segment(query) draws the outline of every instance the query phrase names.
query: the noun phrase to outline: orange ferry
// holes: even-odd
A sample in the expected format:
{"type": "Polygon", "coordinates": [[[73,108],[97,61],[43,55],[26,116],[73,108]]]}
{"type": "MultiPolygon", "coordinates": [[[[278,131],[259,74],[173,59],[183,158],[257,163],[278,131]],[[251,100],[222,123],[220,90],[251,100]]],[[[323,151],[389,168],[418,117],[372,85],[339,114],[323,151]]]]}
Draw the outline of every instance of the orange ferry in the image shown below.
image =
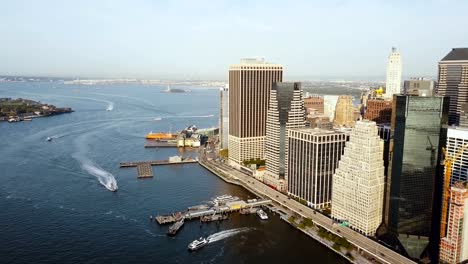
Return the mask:
{"type": "Polygon", "coordinates": [[[175,139],[177,138],[177,134],[167,133],[155,133],[151,132],[146,135],[146,139],[164,140],[168,140],[175,139]]]}

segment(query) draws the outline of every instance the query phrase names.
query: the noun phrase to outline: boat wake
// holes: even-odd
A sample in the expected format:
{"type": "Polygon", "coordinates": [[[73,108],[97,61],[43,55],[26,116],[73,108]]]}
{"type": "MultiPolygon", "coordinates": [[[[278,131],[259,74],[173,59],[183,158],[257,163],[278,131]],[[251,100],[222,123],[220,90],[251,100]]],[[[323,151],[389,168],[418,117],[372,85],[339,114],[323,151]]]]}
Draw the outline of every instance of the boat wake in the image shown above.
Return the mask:
{"type": "Polygon", "coordinates": [[[214,117],[214,115],[212,114],[210,115],[196,115],[188,116],[190,115],[184,116],[180,116],[170,117],[173,118],[207,118],[214,117]]]}
{"type": "Polygon", "coordinates": [[[233,236],[238,234],[246,232],[250,230],[250,228],[244,227],[245,228],[240,228],[225,230],[211,235],[207,237],[208,243],[211,243],[219,241],[233,236]]]}
{"type": "Polygon", "coordinates": [[[106,111],[112,111],[114,108],[114,103],[112,102],[108,102],[108,107],[107,105],[106,111]]]}
{"type": "Polygon", "coordinates": [[[87,158],[79,154],[81,153],[77,153],[73,155],[72,156],[78,161],[79,161],[81,168],[88,173],[96,177],[101,185],[102,185],[107,189],[110,191],[116,191],[118,188],[116,180],[114,176],[114,175],[107,171],[106,171],[92,161],[87,158]]]}
{"type": "Polygon", "coordinates": [[[55,139],[61,138],[65,136],[65,134],[58,134],[60,135],[56,135],[50,136],[50,138],[55,139]]]}
{"type": "Polygon", "coordinates": [[[101,184],[109,190],[112,191],[116,191],[118,188],[115,176],[101,168],[96,164],[90,161],[85,161],[81,163],[81,167],[90,174],[97,177],[98,180],[100,184],[101,184]]]}

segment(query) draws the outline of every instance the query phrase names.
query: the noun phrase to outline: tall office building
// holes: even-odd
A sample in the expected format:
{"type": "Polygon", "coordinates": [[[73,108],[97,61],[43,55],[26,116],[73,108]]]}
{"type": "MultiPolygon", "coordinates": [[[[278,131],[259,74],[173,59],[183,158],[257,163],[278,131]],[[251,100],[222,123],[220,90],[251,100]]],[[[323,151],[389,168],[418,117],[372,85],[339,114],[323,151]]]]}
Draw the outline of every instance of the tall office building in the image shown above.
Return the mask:
{"type": "Polygon", "coordinates": [[[354,108],[352,98],[351,96],[339,96],[336,105],[335,115],[334,122],[337,125],[345,126],[350,127],[354,126],[355,119],[354,114],[354,108]]]}
{"type": "Polygon", "coordinates": [[[220,88],[220,130],[220,138],[221,148],[226,149],[224,148],[228,148],[229,123],[229,92],[228,85],[224,86],[226,87],[220,88]]]}
{"type": "Polygon", "coordinates": [[[391,53],[388,58],[387,64],[386,81],[386,88],[384,96],[385,98],[390,99],[392,98],[394,94],[401,94],[402,68],[402,63],[400,53],[399,54],[394,46],[391,53]]]}
{"type": "Polygon", "coordinates": [[[382,220],[384,188],[383,142],[378,135],[378,130],[375,122],[366,120],[361,121],[357,121],[355,126],[350,135],[350,139],[346,144],[343,154],[333,177],[332,192],[332,210],[331,214],[332,218],[342,221],[346,221],[352,229],[369,236],[374,235],[382,220]]]}
{"type": "Polygon", "coordinates": [[[437,89],[437,95],[450,96],[449,121],[449,125],[459,125],[460,113],[463,103],[468,103],[468,48],[453,48],[439,63],[439,69],[437,89]]]}
{"type": "MultiPolygon", "coordinates": [[[[447,141],[446,152],[449,157],[456,157],[459,152],[464,145],[468,144],[468,128],[464,127],[449,127],[447,131],[447,141]]],[[[452,163],[451,187],[455,182],[468,182],[468,150],[464,150],[452,163]]]]}
{"type": "Polygon", "coordinates": [[[288,187],[288,194],[292,196],[306,201],[309,206],[315,208],[323,208],[329,206],[332,196],[332,178],[343,151],[347,137],[346,133],[328,130],[307,128],[288,130],[288,139],[286,176],[288,187]]]}
{"type": "MultiPolygon", "coordinates": [[[[390,163],[387,184],[387,191],[384,220],[389,233],[397,237],[399,243],[392,245],[404,250],[410,257],[418,259],[430,241],[433,246],[439,244],[440,213],[442,185],[441,177],[438,177],[441,150],[446,141],[447,131],[448,97],[429,97],[394,95],[393,101],[392,122],[393,138],[390,144],[390,163]]],[[[432,258],[437,254],[437,248],[430,249],[432,258]]]]}
{"type": "Polygon", "coordinates": [[[285,159],[287,131],[292,128],[298,128],[305,127],[305,114],[303,97],[302,96],[303,92],[301,87],[301,83],[296,82],[284,83],[279,82],[274,84],[270,94],[269,108],[267,113],[266,136],[266,140],[265,144],[267,150],[265,154],[266,160],[266,172],[264,176],[264,182],[272,186],[281,191],[286,191],[285,177],[285,159]]]}
{"type": "Polygon", "coordinates": [[[450,205],[447,230],[447,236],[441,239],[440,246],[440,262],[453,264],[464,263],[468,258],[468,220],[468,211],[465,205],[468,205],[468,192],[463,182],[458,182],[451,187],[450,201],[450,205]]]}
{"type": "Polygon", "coordinates": [[[404,81],[404,86],[403,90],[405,95],[428,96],[433,96],[435,92],[435,81],[431,80],[427,80],[423,78],[415,78],[413,79],[404,81]]]}
{"type": "Polygon", "coordinates": [[[229,151],[229,161],[231,165],[238,166],[245,160],[253,158],[264,158],[264,147],[266,132],[266,120],[270,93],[273,83],[282,81],[283,71],[283,66],[276,64],[267,63],[263,60],[255,59],[243,59],[240,64],[231,65],[229,71],[229,135],[228,139],[229,151]]]}
{"type": "Polygon", "coordinates": [[[370,99],[368,100],[367,101],[367,106],[364,115],[364,119],[374,121],[378,124],[387,123],[391,123],[392,103],[390,100],[374,99],[370,99]]]}

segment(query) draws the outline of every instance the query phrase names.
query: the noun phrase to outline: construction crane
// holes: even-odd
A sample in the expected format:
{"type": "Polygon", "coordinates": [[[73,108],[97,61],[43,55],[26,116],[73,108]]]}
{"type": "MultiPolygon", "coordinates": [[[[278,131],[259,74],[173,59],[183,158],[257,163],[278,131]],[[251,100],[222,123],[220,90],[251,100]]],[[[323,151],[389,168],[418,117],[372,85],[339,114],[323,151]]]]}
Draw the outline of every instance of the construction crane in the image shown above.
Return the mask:
{"type": "Polygon", "coordinates": [[[446,149],[442,147],[442,151],[444,155],[444,162],[445,167],[444,180],[444,187],[442,207],[441,224],[440,237],[442,238],[446,236],[447,226],[448,208],[450,197],[450,184],[452,173],[452,164],[458,159],[468,146],[468,144],[464,144],[460,149],[454,156],[447,155],[446,149]]]}
{"type": "Polygon", "coordinates": [[[428,134],[427,139],[427,140],[430,145],[430,146],[431,147],[427,146],[426,149],[427,150],[431,151],[431,165],[435,166],[436,165],[435,154],[436,152],[435,151],[436,149],[432,143],[430,138],[428,134]]]}

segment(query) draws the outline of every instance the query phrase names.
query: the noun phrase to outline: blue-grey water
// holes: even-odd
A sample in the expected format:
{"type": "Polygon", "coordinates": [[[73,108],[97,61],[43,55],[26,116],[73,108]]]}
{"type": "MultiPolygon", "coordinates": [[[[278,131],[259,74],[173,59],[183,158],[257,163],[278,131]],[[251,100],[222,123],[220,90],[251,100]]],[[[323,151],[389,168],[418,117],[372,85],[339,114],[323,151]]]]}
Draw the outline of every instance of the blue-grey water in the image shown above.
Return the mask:
{"type": "Polygon", "coordinates": [[[307,237],[275,216],[271,216],[269,221],[261,222],[256,215],[245,216],[233,215],[228,221],[200,225],[197,221],[187,222],[175,238],[166,237],[167,226],[160,226],[149,220],[149,215],[164,214],[183,209],[225,193],[247,198],[253,196],[240,187],[227,184],[197,164],[155,167],[153,179],[142,180],[136,179],[136,168],[119,169],[119,161],[162,159],[178,154],[176,149],[144,149],[145,134],[150,131],[177,131],[191,124],[203,127],[217,126],[219,97],[218,90],[189,87],[193,93],[179,94],[160,93],[165,87],[136,85],[79,86],[53,83],[0,83],[0,97],[26,98],[74,109],[74,113],[35,119],[31,122],[10,123],[0,122],[0,263],[281,263],[346,263],[346,261],[315,241],[307,237]],[[186,248],[188,243],[199,237],[212,235],[216,240],[197,252],[189,253],[186,248]],[[117,192],[110,192],[100,182],[116,179],[119,188],[117,192]],[[54,137],[51,142],[46,142],[46,137],[54,137]]]}

